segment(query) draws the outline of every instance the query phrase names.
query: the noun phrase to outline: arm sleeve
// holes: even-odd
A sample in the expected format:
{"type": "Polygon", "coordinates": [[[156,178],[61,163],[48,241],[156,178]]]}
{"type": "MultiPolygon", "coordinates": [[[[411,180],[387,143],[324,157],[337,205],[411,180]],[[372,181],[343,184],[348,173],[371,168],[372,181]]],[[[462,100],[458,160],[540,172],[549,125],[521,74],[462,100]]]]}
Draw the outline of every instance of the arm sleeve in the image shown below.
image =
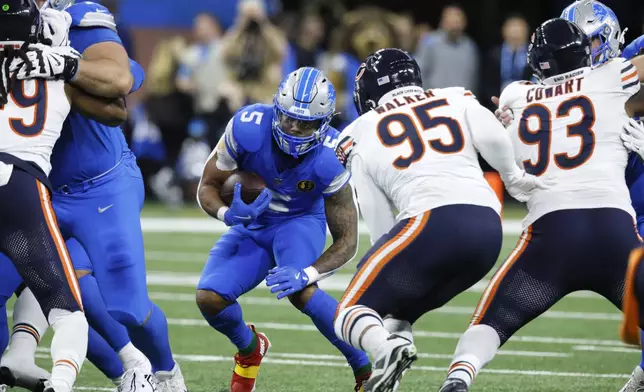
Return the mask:
{"type": "Polygon", "coordinates": [[[625,94],[626,94],[630,97],[636,94],[640,91],[641,85],[639,79],[639,75],[638,70],[635,66],[631,61],[623,59],[623,63],[619,64],[620,70],[621,88],[625,94]]]}
{"type": "Polygon", "coordinates": [[[72,47],[82,54],[86,49],[95,44],[106,42],[115,42],[122,45],[122,42],[117,33],[110,29],[103,27],[82,28],[79,27],[71,29],[69,35],[72,47]]]}
{"type": "Polygon", "coordinates": [[[388,232],[395,224],[395,217],[390,203],[388,199],[381,189],[374,183],[372,179],[365,170],[363,160],[358,156],[353,156],[351,163],[351,169],[353,185],[357,198],[360,211],[369,231],[372,245],[384,234],[388,232]]]}
{"type": "Polygon", "coordinates": [[[514,177],[523,175],[521,169],[515,164],[515,156],[510,138],[508,133],[491,112],[477,102],[469,105],[464,113],[468,128],[472,136],[474,145],[481,155],[494,169],[498,171],[504,180],[514,177]]]}
{"type": "Polygon", "coordinates": [[[231,171],[236,170],[238,166],[235,156],[237,156],[238,146],[233,136],[232,128],[233,126],[233,118],[228,123],[224,134],[219,141],[216,147],[208,158],[208,161],[217,153],[216,167],[220,170],[225,171],[231,171]]]}

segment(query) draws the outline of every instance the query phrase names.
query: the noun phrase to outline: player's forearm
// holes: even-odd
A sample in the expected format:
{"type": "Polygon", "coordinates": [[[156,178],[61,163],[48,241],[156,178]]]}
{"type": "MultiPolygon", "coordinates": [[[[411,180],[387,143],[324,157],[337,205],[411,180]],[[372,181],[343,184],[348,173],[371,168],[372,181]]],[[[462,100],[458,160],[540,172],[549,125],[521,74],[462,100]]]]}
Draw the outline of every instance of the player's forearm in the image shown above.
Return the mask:
{"type": "Polygon", "coordinates": [[[340,268],[352,259],[357,252],[358,238],[358,213],[353,198],[352,188],[347,184],[342,189],[332,196],[326,199],[325,206],[327,221],[328,226],[333,238],[333,243],[316,261],[312,266],[305,270],[313,282],[318,280],[324,276],[340,268]]]}
{"type": "Polygon", "coordinates": [[[644,55],[640,55],[629,60],[636,68],[638,72],[640,82],[644,83],[644,55]]]}
{"type": "Polygon", "coordinates": [[[123,98],[110,99],[93,96],[88,94],[69,85],[65,85],[65,90],[73,108],[85,116],[93,119],[103,124],[110,126],[120,126],[127,120],[128,112],[123,98]]]}
{"type": "Polygon", "coordinates": [[[78,70],[74,78],[69,82],[74,86],[86,91],[91,94],[107,98],[119,98],[127,96],[133,87],[134,79],[129,67],[125,67],[117,61],[109,59],[84,60],[80,59],[78,70]]]}
{"type": "Polygon", "coordinates": [[[227,206],[221,198],[219,191],[219,186],[212,184],[206,184],[200,183],[197,193],[197,201],[202,210],[212,217],[223,221],[223,214],[227,206]]]}

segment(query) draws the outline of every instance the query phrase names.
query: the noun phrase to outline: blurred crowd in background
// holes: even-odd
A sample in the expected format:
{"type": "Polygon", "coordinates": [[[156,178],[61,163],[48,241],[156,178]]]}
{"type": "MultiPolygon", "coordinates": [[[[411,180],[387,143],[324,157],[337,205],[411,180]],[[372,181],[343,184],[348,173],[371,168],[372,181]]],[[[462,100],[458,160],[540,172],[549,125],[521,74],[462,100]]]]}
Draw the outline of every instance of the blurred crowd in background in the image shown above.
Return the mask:
{"type": "MultiPolygon", "coordinates": [[[[457,4],[448,4],[442,9],[437,26],[417,22],[412,14],[396,13],[374,6],[363,6],[348,11],[341,2],[307,1],[300,9],[269,14],[264,0],[238,0],[237,16],[226,30],[215,14],[204,12],[194,16],[192,31],[158,40],[147,63],[147,75],[144,92],[130,107],[130,121],[124,130],[146,178],[148,195],[172,206],[193,202],[198,181],[205,161],[222,134],[229,119],[243,105],[256,102],[271,103],[278,84],[285,75],[302,66],[316,66],[326,73],[337,90],[337,116],[332,124],[340,130],[358,116],[352,100],[354,75],[362,59],[381,47],[400,47],[414,54],[420,65],[426,89],[460,85],[474,92],[483,104],[494,110],[490,97],[499,95],[503,88],[513,81],[532,78],[526,62],[529,37],[533,28],[522,14],[506,14],[500,28],[502,40],[494,47],[482,49],[466,32],[469,15],[457,4]]],[[[128,49],[133,50],[127,28],[121,28],[120,33],[128,49]]],[[[631,27],[629,35],[633,39],[643,32],[631,27]]]]}

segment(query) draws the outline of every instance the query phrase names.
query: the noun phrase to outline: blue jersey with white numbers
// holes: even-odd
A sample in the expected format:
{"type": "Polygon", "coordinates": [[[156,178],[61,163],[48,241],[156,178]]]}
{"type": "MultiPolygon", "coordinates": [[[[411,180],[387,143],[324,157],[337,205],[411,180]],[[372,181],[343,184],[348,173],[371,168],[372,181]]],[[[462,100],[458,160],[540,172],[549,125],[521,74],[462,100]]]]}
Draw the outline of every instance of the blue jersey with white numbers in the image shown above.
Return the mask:
{"type": "Polygon", "coordinates": [[[229,154],[236,160],[239,170],[254,173],[261,177],[274,196],[268,211],[258,219],[258,224],[263,225],[278,223],[286,219],[307,214],[317,215],[324,220],[324,196],[329,196],[341,189],[349,181],[350,176],[336,157],[335,148],[339,132],[332,128],[328,131],[323,144],[302,156],[298,160],[282,152],[274,141],[272,134],[273,105],[254,104],[240,109],[232,119],[232,132],[227,132],[225,142],[229,154]]]}
{"type": "MultiPolygon", "coordinates": [[[[99,176],[112,168],[125,156],[129,155],[129,149],[122,131],[120,127],[110,127],[87,118],[72,110],[66,120],[59,139],[54,147],[51,159],[52,167],[50,177],[53,187],[57,188],[63,185],[80,182],[99,176]]],[[[89,47],[95,44],[106,42],[115,42],[121,44],[116,28],[114,18],[104,6],[91,2],[81,2],[73,5],[66,10],[72,17],[72,24],[69,35],[72,47],[82,53],[89,47]]]]}

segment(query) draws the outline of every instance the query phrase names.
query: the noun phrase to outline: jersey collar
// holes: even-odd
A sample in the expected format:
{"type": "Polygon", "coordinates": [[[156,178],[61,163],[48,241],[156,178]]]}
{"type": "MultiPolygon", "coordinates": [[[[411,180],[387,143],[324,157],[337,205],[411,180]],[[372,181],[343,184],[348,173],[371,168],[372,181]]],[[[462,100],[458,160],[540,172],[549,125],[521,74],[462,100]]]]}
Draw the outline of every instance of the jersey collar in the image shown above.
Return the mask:
{"type": "Polygon", "coordinates": [[[378,106],[399,96],[408,95],[413,95],[425,93],[424,92],[423,88],[418,86],[404,86],[406,87],[401,87],[393,90],[389,92],[382,96],[378,102],[378,106]]]}
{"type": "Polygon", "coordinates": [[[548,85],[555,85],[563,83],[568,80],[576,78],[585,76],[591,71],[591,67],[583,67],[566,73],[553,76],[543,80],[541,84],[548,85]]]}

